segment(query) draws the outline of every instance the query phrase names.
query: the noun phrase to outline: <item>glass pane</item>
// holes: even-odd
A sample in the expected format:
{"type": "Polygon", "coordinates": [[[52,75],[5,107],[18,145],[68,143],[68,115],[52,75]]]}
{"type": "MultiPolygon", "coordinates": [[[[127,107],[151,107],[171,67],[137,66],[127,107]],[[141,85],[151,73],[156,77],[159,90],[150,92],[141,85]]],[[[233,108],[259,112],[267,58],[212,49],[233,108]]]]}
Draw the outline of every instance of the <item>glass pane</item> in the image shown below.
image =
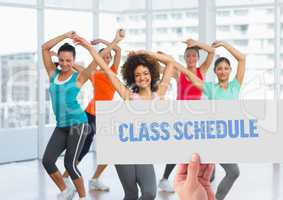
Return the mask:
{"type": "Polygon", "coordinates": [[[68,8],[81,9],[92,9],[92,0],[59,0],[61,1],[55,0],[46,0],[45,2],[45,6],[52,7],[68,8]]]}
{"type": "MultiPolygon", "coordinates": [[[[78,34],[84,37],[89,40],[93,39],[92,36],[92,29],[93,24],[92,19],[92,14],[89,12],[80,12],[66,11],[50,10],[46,10],[46,14],[45,23],[45,41],[71,30],[75,30],[78,34]]],[[[46,124],[50,124],[54,125],[55,121],[53,113],[51,106],[48,88],[49,88],[49,81],[46,74],[46,116],[45,118],[46,124]]],[[[76,51],[77,55],[76,58],[76,62],[85,67],[92,61],[91,57],[87,51],[83,48],[79,46],[76,46],[76,51]]],[[[88,91],[92,91],[91,85],[88,81],[82,88],[79,98],[80,103],[84,108],[93,94],[88,91]]],[[[68,39],[61,42],[52,49],[56,52],[61,45],[66,42],[73,44],[71,40],[68,39]]]]}
{"type": "Polygon", "coordinates": [[[153,50],[156,51],[158,50],[167,52],[173,55],[177,60],[183,61],[183,56],[185,45],[181,42],[189,36],[194,39],[198,39],[198,10],[191,10],[189,11],[154,12],[153,17],[153,50]],[[167,51],[170,50],[170,52],[167,51]]]}
{"type": "Polygon", "coordinates": [[[124,28],[126,32],[126,36],[124,40],[121,42],[120,46],[122,50],[122,61],[123,59],[124,61],[128,51],[131,50],[145,49],[146,45],[145,46],[146,34],[146,18],[145,14],[133,14],[135,13],[128,14],[124,14],[120,15],[101,13],[99,19],[100,19],[99,26],[99,36],[104,39],[111,41],[114,38],[116,30],[119,28],[124,28]],[[111,24],[111,26],[105,26],[105,24],[111,24]]]}
{"type": "MultiPolygon", "coordinates": [[[[280,75],[280,97],[282,100],[283,96],[283,4],[281,7],[281,21],[280,19],[281,25],[281,30],[280,39],[281,37],[280,41],[281,39],[280,46],[281,44],[280,53],[280,64],[281,68],[280,75]]],[[[282,1],[283,3],[283,0],[282,1]]]]}
{"type": "Polygon", "coordinates": [[[146,1],[144,0],[132,1],[134,0],[120,0],[116,2],[113,3],[113,0],[99,0],[99,6],[100,10],[107,11],[119,11],[119,12],[127,10],[132,10],[145,9],[146,7],[146,1]]]}
{"type": "Polygon", "coordinates": [[[219,6],[226,6],[243,5],[251,5],[264,4],[271,3],[271,4],[275,1],[273,0],[228,0],[230,1],[224,0],[216,0],[216,5],[219,6]]]}
{"type": "MultiPolygon", "coordinates": [[[[185,11],[182,10],[178,11],[162,11],[153,13],[153,38],[152,51],[162,51],[173,56],[177,60],[182,63],[184,63],[184,52],[186,45],[182,41],[186,39],[189,35],[192,39],[198,40],[198,9],[192,9],[185,11]]],[[[168,91],[168,96],[172,99],[176,99],[176,92],[177,90],[175,80],[172,79],[171,86],[168,91]]]]}
{"type": "Polygon", "coordinates": [[[5,28],[1,30],[0,44],[1,42],[0,51],[0,121],[0,128],[18,128],[36,126],[38,123],[38,118],[37,105],[38,101],[37,86],[36,61],[36,48],[37,44],[36,25],[36,12],[32,9],[27,9],[4,7],[0,7],[0,19],[10,19],[8,20],[0,20],[0,26],[5,28]]]}
{"type": "MultiPolygon", "coordinates": [[[[230,43],[242,52],[246,54],[247,58],[247,62],[246,64],[247,70],[244,83],[243,92],[246,90],[250,91],[244,95],[243,98],[255,98],[259,99],[268,98],[273,98],[274,90],[273,91],[274,77],[273,71],[274,65],[274,16],[273,7],[245,7],[241,8],[217,9],[216,16],[217,27],[216,38],[227,41],[230,43]],[[260,87],[264,91],[257,92],[260,87]],[[254,88],[254,90],[249,90],[249,88],[254,88]],[[257,82],[252,80],[259,80],[257,82]]],[[[223,48],[218,48],[216,52],[217,55],[228,57],[232,62],[233,73],[231,77],[235,76],[237,63],[235,59],[223,48]]]]}
{"type": "Polygon", "coordinates": [[[37,1],[38,0],[0,0],[0,2],[7,3],[20,4],[35,5],[37,1]]]}
{"type": "Polygon", "coordinates": [[[167,9],[176,9],[193,8],[197,8],[198,6],[198,0],[165,0],[152,0],[152,6],[154,10],[167,9]]]}

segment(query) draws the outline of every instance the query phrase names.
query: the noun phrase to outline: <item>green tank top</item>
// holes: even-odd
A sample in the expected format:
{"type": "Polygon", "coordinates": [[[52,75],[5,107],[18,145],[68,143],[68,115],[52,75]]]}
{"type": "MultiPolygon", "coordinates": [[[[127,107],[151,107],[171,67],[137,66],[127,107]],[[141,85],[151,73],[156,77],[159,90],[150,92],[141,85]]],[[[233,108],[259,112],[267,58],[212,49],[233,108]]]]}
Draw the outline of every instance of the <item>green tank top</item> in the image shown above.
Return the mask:
{"type": "Polygon", "coordinates": [[[57,127],[66,127],[76,125],[87,122],[87,117],[84,111],[81,107],[77,100],[77,97],[80,90],[80,88],[78,88],[76,84],[78,73],[74,72],[68,80],[64,81],[61,83],[56,83],[56,77],[60,74],[60,70],[56,69],[50,79],[50,86],[49,90],[51,98],[52,106],[56,119],[56,123],[57,127]]]}

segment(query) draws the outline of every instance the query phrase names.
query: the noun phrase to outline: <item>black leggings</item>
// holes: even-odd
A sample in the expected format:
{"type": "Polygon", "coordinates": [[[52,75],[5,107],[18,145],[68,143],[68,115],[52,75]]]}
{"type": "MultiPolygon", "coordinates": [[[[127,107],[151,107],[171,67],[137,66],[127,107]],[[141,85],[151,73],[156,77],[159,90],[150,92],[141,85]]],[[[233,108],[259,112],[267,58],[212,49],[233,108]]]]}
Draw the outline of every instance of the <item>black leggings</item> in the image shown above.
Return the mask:
{"type": "Polygon", "coordinates": [[[85,140],[85,142],[81,152],[78,158],[79,163],[83,158],[89,151],[90,148],[93,141],[94,136],[96,133],[96,116],[94,115],[92,115],[87,112],[86,113],[88,120],[89,127],[89,131],[85,140]]]}
{"type": "Polygon", "coordinates": [[[44,167],[48,173],[48,174],[52,174],[58,171],[58,169],[55,164],[58,158],[65,149],[66,149],[64,160],[64,165],[71,177],[73,181],[74,180],[81,177],[81,174],[78,169],[76,163],[78,159],[78,155],[79,155],[82,149],[88,131],[88,124],[86,123],[77,125],[63,128],[56,127],[46,147],[42,162],[44,167]]]}
{"type": "Polygon", "coordinates": [[[166,164],[165,170],[163,176],[164,179],[168,179],[176,164],[166,164]]]}
{"type": "Polygon", "coordinates": [[[223,200],[226,196],[232,187],[236,180],[239,176],[240,175],[239,166],[236,164],[219,164],[222,166],[226,173],[225,177],[222,179],[218,186],[217,190],[216,195],[215,194],[217,200],[223,200]]]}

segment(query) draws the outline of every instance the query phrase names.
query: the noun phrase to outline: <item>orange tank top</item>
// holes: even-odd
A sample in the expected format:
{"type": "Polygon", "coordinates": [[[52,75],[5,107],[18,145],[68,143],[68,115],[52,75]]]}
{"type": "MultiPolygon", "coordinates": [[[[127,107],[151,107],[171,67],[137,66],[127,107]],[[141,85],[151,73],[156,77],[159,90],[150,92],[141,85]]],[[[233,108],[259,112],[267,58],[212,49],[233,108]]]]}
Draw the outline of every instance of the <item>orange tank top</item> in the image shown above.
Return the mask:
{"type": "MultiPolygon", "coordinates": [[[[112,100],[115,92],[115,88],[113,86],[111,82],[107,76],[103,71],[96,71],[95,74],[92,75],[90,79],[93,87],[94,89],[93,98],[89,103],[86,109],[86,112],[91,113],[89,114],[95,115],[96,112],[95,105],[96,100],[102,100],[107,101],[112,100]]],[[[113,65],[111,66],[111,70],[115,73],[117,73],[117,67],[113,65]]]]}

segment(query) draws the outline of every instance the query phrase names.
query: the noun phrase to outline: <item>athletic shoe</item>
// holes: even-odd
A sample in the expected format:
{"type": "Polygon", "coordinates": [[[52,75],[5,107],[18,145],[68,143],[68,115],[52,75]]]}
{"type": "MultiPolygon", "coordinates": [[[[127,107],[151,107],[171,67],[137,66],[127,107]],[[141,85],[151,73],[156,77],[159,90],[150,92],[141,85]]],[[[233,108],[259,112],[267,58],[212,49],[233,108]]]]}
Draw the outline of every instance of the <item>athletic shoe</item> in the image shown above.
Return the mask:
{"type": "Polygon", "coordinates": [[[75,190],[71,188],[66,188],[64,191],[57,195],[57,200],[72,200],[75,194],[75,190]]]}
{"type": "Polygon", "coordinates": [[[169,179],[161,179],[158,185],[158,187],[159,187],[161,191],[172,193],[173,193],[175,192],[173,188],[170,184],[168,180],[169,179]]]}
{"type": "Polygon", "coordinates": [[[75,186],[73,184],[70,180],[71,179],[67,178],[64,177],[63,179],[65,184],[67,188],[72,188],[70,189],[76,190],[75,186]]]}
{"type": "Polygon", "coordinates": [[[89,189],[90,191],[93,190],[105,191],[109,191],[109,187],[105,185],[100,181],[98,180],[100,179],[93,179],[89,180],[89,189]]]}

